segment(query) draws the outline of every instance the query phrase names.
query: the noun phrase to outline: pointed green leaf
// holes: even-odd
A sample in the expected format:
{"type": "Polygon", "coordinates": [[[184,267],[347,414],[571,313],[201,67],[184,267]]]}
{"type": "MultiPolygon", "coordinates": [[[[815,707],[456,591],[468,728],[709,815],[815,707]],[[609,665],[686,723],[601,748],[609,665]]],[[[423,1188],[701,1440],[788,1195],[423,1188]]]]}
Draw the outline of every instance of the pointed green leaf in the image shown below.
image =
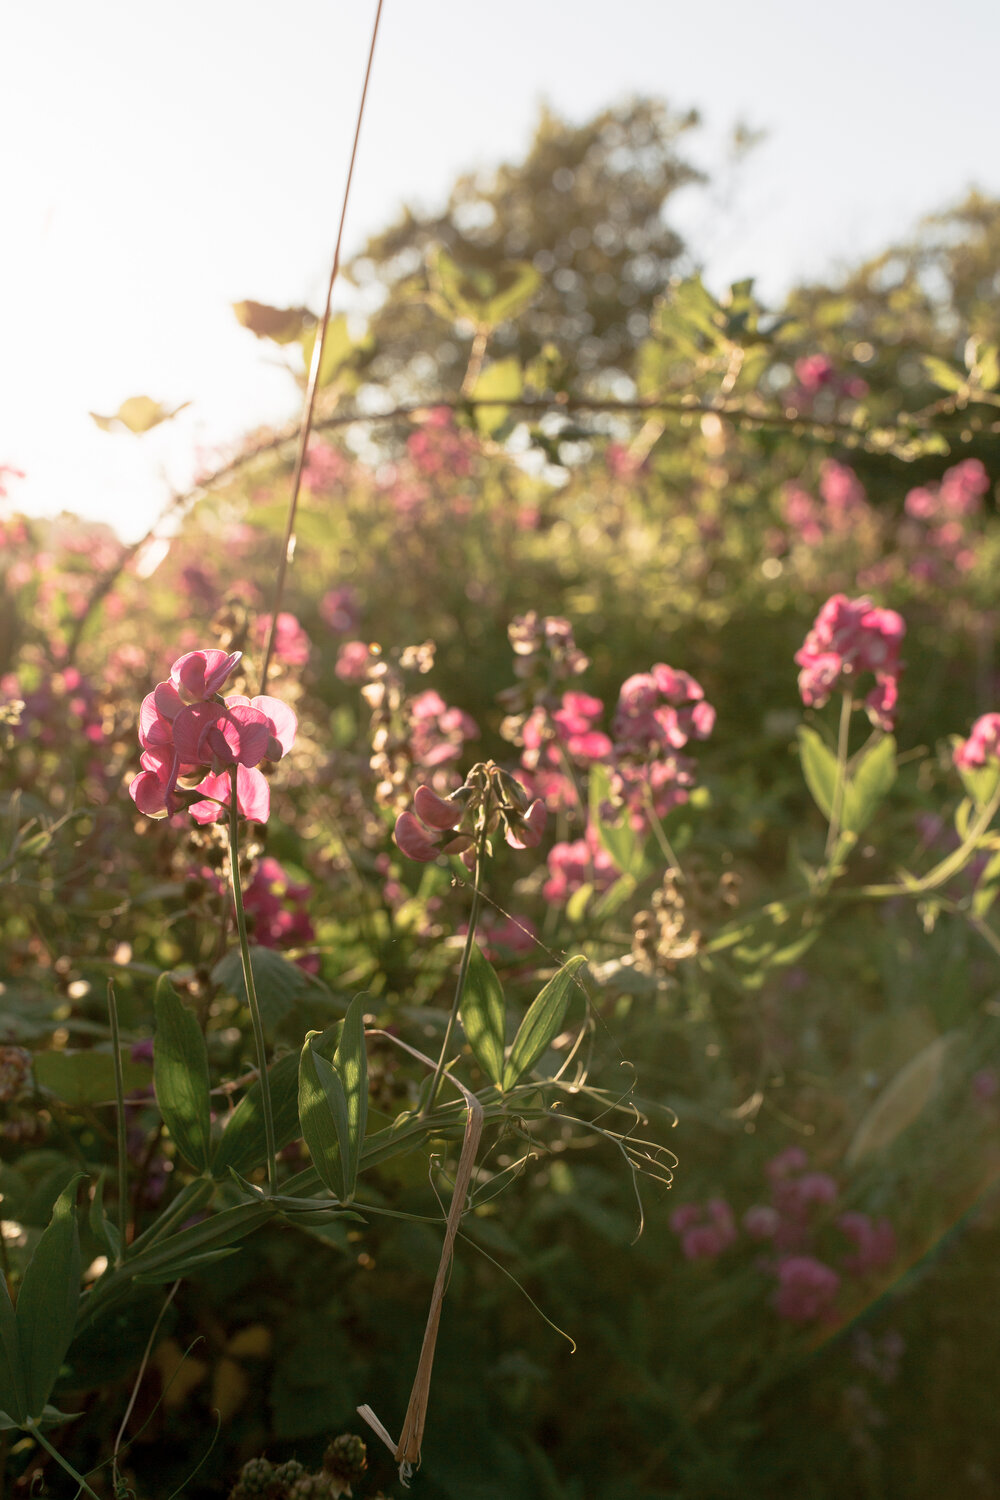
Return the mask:
{"type": "Polygon", "coordinates": [[[209,1265],[238,1253],[240,1248],[238,1245],[179,1257],[175,1260],[161,1267],[134,1276],[134,1282],[138,1285],[160,1285],[201,1270],[209,1265]]]}
{"type": "MultiPolygon", "coordinates": [[[[104,1103],[115,1100],[116,1090],[113,1052],[96,1047],[88,1049],[39,1051],[34,1054],[34,1072],[38,1084],[64,1103],[71,1105],[104,1103]]],[[[121,1048],[124,1087],[127,1093],[147,1087],[149,1080],[148,1065],[133,1062],[127,1048],[121,1048]]]]}
{"type": "Polygon", "coordinates": [[[256,1200],[238,1204],[174,1234],[161,1244],[156,1244],[129,1259],[125,1266],[130,1275],[149,1275],[189,1263],[191,1257],[216,1250],[238,1242],[275,1213],[267,1201],[256,1200]]]}
{"type": "MultiPolygon", "coordinates": [[[[346,1103],[348,1134],[346,1149],[342,1144],[345,1201],[352,1198],[355,1190],[361,1151],[367,1125],[368,1095],[367,1057],[364,1024],[365,1003],[369,996],[362,993],[353,998],[347,1012],[334,1060],[334,1067],[341,1082],[346,1103]]],[[[319,1053],[321,1079],[324,1060],[319,1053]]]]}
{"type": "Polygon", "coordinates": [[[316,319],[309,309],[304,307],[278,308],[251,300],[246,300],[232,304],[233,310],[240,324],[259,338],[266,338],[283,345],[299,341],[305,330],[315,326],[316,319]]]}
{"type": "Polygon", "coordinates": [[[572,993],[577,984],[576,975],[586,963],[584,955],[575,955],[569,959],[541,992],[529,1008],[516,1034],[504,1071],[502,1087],[506,1090],[512,1088],[524,1074],[534,1067],[561,1030],[572,993]]]}
{"type": "Polygon", "coordinates": [[[154,1041],[154,1083],[157,1102],[170,1135],[182,1156],[199,1172],[207,1171],[211,1161],[210,1090],[207,1050],[201,1029],[196,1018],[181,1002],[169,983],[161,983],[155,1000],[156,1030],[154,1041]]]}
{"type": "Polygon", "coordinates": [[[28,1414],[26,1390],[22,1372],[22,1363],[16,1316],[5,1277],[0,1274],[0,1410],[11,1417],[16,1425],[20,1424],[28,1414]]]}
{"type": "Polygon", "coordinates": [[[350,1130],[346,1095],[340,1078],[331,1065],[313,1046],[313,1040],[319,1033],[309,1032],[300,1054],[298,1103],[301,1131],[316,1170],[325,1186],[339,1199],[345,1193],[344,1158],[350,1151],[350,1130]]]}
{"type": "Polygon", "coordinates": [[[91,1232],[102,1246],[110,1261],[117,1261],[120,1254],[120,1237],[118,1228],[107,1216],[104,1208],[103,1197],[105,1178],[106,1174],[102,1171],[97,1180],[89,1209],[88,1220],[91,1232]]]}
{"type": "MultiPolygon", "coordinates": [[[[232,1169],[243,1175],[266,1161],[266,1141],[264,1128],[261,1085],[259,1079],[250,1086],[229,1118],[213,1159],[212,1170],[216,1178],[225,1178],[232,1169]]],[[[276,1061],[268,1070],[276,1146],[279,1151],[299,1137],[298,1090],[299,1059],[297,1053],[288,1053],[276,1061]]]]}
{"type": "Polygon", "coordinates": [[[40,1418],[73,1335],[80,1295],[81,1259],[75,1203],[78,1174],[60,1196],[25,1273],[19,1294],[16,1315],[28,1416],[40,1418]]]}
{"type": "MultiPolygon", "coordinates": [[[[310,986],[310,979],[298,966],[275,950],[251,945],[250,961],[262,1019],[266,1030],[270,1032],[284,1019],[296,1002],[310,986]]],[[[212,978],[227,994],[231,994],[244,1005],[248,1003],[240,948],[236,945],[213,967],[212,978]]]]}
{"type": "Polygon", "coordinates": [[[800,726],[798,732],[801,764],[806,783],[819,810],[829,819],[833,808],[837,775],[837,756],[825,743],[817,731],[807,726],[800,726]]]}
{"type": "Polygon", "coordinates": [[[967,376],[938,357],[931,355],[922,355],[921,360],[926,376],[940,389],[951,392],[959,392],[967,383],[967,376]]]}
{"type": "Polygon", "coordinates": [[[491,1082],[499,1086],[503,1078],[505,1037],[505,1005],[502,987],[494,970],[477,945],[473,944],[460,1010],[460,1019],[475,1058],[491,1082]]]}
{"type": "Polygon", "coordinates": [[[842,827],[845,832],[860,834],[868,824],[879,806],[894,784],[897,773],[895,740],[890,734],[879,739],[858,759],[852,764],[845,788],[842,827]]]}

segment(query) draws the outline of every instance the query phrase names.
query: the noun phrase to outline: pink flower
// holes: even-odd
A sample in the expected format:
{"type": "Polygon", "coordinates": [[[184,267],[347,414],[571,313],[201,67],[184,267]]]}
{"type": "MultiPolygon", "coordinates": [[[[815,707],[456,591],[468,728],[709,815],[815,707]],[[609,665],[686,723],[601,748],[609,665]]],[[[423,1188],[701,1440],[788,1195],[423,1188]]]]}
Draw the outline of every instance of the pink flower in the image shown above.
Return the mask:
{"type": "MultiPolygon", "coordinates": [[[[217,649],[190,651],[175,661],[171,669],[171,684],[183,704],[191,704],[209,699],[218,693],[235,668],[242,656],[241,651],[229,654],[217,649]]],[[[163,689],[168,684],[160,684],[163,689]]]]}
{"type": "Polygon", "coordinates": [[[264,696],[250,700],[238,694],[220,703],[217,693],[239,660],[239,655],[212,650],[188,652],[173,663],[170,680],[159,684],[142,702],[138,720],[142,770],[128,788],[139,810],[152,817],[164,817],[179,810],[178,781],[207,767],[212,772],[194,788],[203,795],[189,809],[198,823],[218,820],[231,797],[231,780],[226,768],[237,767],[237,810],[254,821],[265,822],[269,812],[269,789],[265,777],[255,768],[266,756],[276,761],[291,747],[297,730],[293,711],[276,699],[264,696]],[[195,698],[197,691],[210,696],[195,698]]]}
{"type": "Polygon", "coordinates": [[[337,676],[343,681],[352,683],[365,681],[369,664],[374,659],[369,645],[362,641],[356,640],[345,643],[340,648],[334,670],[337,676]]]}
{"type": "Polygon", "coordinates": [[[356,630],[360,621],[360,609],[356,590],[348,584],[328,591],[321,600],[319,606],[319,613],[329,628],[340,635],[356,630]]]}
{"type": "Polygon", "coordinates": [[[827,1317],[831,1311],[840,1287],[840,1278],[837,1272],[812,1256],[798,1255],[784,1258],[777,1264],[778,1288],[774,1297],[774,1305],[779,1316],[795,1322],[808,1322],[827,1317]]]}
{"type": "Polygon", "coordinates": [[[884,1217],[874,1221],[866,1214],[850,1210],[837,1218],[837,1226],[856,1247],[857,1253],[844,1259],[844,1269],[857,1276],[865,1276],[876,1270],[886,1269],[895,1260],[897,1251],[896,1238],[890,1221],[884,1217]]]}
{"type": "Polygon", "coordinates": [[[764,1205],[754,1205],[746,1211],[742,1219],[743,1228],[751,1238],[759,1240],[773,1238],[778,1228],[779,1222],[779,1216],[777,1210],[772,1207],[764,1205]]]}
{"type": "MultiPolygon", "coordinates": [[[[310,644],[306,634],[296,617],[288,611],[278,613],[274,641],[273,654],[276,661],[293,666],[301,666],[307,663],[310,653],[310,644]]],[[[258,645],[262,646],[266,643],[271,627],[272,615],[267,614],[257,617],[254,633],[258,645]]]]}
{"type": "Polygon", "coordinates": [[[1000,713],[989,713],[980,717],[975,723],[968,739],[956,746],[953,755],[954,764],[959,768],[977,769],[985,766],[988,759],[996,760],[1000,754],[1000,713]]]}
{"type": "Polygon", "coordinates": [[[680,1238],[683,1253],[688,1260],[713,1259],[735,1242],[737,1235],[734,1217],[728,1203],[719,1198],[712,1198],[704,1205],[689,1204],[681,1206],[670,1217],[670,1227],[680,1238]]]}
{"type": "Polygon", "coordinates": [[[617,878],[618,872],[613,860],[601,844],[592,825],[588,825],[585,837],[575,841],[558,843],[550,850],[547,861],[549,876],[542,889],[543,899],[550,903],[562,903],[585,884],[590,884],[599,892],[609,888],[617,878]]]}
{"type": "Polygon", "coordinates": [[[405,856],[419,862],[431,862],[441,854],[462,853],[472,848],[474,841],[470,834],[462,834],[444,841],[442,834],[457,829],[465,813],[464,802],[442,799],[430,787],[420,786],[413,797],[416,812],[404,811],[397,818],[394,830],[395,842],[405,856]]]}
{"type": "Polygon", "coordinates": [[[837,684],[853,685],[853,677],[864,671],[876,674],[877,685],[869,700],[869,711],[880,727],[891,728],[896,696],[896,680],[901,669],[899,650],[906,629],[904,620],[894,611],[875,607],[867,597],[851,600],[841,593],[829,598],[821,609],[803,645],[793,658],[802,669],[799,675],[799,691],[806,706],[823,707],[837,684]]]}

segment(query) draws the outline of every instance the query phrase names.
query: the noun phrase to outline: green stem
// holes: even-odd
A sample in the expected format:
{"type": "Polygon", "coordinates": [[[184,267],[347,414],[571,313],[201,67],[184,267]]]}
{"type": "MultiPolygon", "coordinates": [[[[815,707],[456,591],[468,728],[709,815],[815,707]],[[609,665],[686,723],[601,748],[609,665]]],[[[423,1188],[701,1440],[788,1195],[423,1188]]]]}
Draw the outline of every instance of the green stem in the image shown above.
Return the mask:
{"type": "Polygon", "coordinates": [[[117,1180],[119,1235],[119,1253],[116,1259],[116,1266],[120,1266],[126,1255],[128,1218],[127,1141],[124,1100],[125,1096],[120,1044],[119,1022],[113,982],[109,978],[107,992],[114,1065],[116,1098],[117,1180]]]}
{"type": "Polygon", "coordinates": [[[93,1500],[100,1500],[100,1498],[81,1476],[46,1438],[33,1418],[27,1418],[24,1425],[34,1438],[71,1477],[87,1495],[91,1496],[93,1500]]]}
{"type": "Polygon", "coordinates": [[[839,839],[846,791],[850,725],[853,708],[853,696],[848,689],[843,695],[838,738],[837,759],[837,776],[824,854],[825,861],[829,861],[839,839]]]}
{"type": "Polygon", "coordinates": [[[650,827],[655,840],[669,867],[678,875],[682,875],[680,864],[663,827],[662,821],[656,811],[652,790],[647,780],[644,784],[644,800],[646,804],[650,827]]]}
{"type": "Polygon", "coordinates": [[[456,988],[439,1058],[432,1081],[427,1103],[421,1114],[423,1119],[434,1107],[448,1055],[448,1050],[461,1003],[470,963],[474,939],[482,902],[482,895],[480,883],[487,835],[484,829],[477,846],[473,897],[465,943],[456,984],[456,988]]]}
{"type": "Polygon", "coordinates": [[[231,784],[229,830],[229,847],[231,879],[246,989],[253,1027],[261,1089],[262,1108],[266,1148],[269,1191],[275,1192],[277,1185],[277,1170],[274,1122],[269,1083],[266,1041],[253,976],[239,868],[238,812],[237,797],[237,768],[234,764],[231,771],[231,784]]]}

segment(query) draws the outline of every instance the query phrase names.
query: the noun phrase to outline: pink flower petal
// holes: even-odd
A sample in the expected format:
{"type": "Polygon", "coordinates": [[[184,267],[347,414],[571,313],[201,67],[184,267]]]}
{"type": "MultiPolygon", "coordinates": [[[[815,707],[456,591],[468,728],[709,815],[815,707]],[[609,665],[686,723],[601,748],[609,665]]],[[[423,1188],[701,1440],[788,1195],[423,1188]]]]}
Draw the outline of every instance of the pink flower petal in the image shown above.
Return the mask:
{"type": "Polygon", "coordinates": [[[404,811],[397,819],[394,830],[394,839],[403,854],[409,858],[421,862],[430,862],[437,858],[439,851],[438,847],[429,840],[425,828],[411,811],[404,811]]]}
{"type": "Polygon", "coordinates": [[[463,808],[440,797],[428,786],[421,786],[416,789],[413,800],[415,810],[421,821],[429,828],[436,830],[455,829],[460,822],[463,814],[463,808]]]}

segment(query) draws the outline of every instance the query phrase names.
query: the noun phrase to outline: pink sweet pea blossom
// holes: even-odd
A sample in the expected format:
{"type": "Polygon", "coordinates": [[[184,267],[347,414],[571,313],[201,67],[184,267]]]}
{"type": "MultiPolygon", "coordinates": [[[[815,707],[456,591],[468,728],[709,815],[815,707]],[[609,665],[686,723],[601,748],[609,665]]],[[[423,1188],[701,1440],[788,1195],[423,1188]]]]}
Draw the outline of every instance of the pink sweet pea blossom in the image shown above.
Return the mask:
{"type": "Polygon", "coordinates": [[[837,1226],[856,1248],[856,1254],[844,1259],[844,1268],[851,1273],[863,1277],[874,1271],[884,1269],[894,1262],[897,1251],[896,1238],[890,1221],[885,1217],[873,1221],[868,1214],[849,1210],[837,1218],[837,1226]]]}
{"type": "Polygon", "coordinates": [[[989,713],[980,717],[975,723],[968,739],[956,746],[953,755],[954,764],[959,768],[976,769],[982,768],[989,759],[996,760],[1000,755],[1000,713],[989,713]]]}
{"type": "MultiPolygon", "coordinates": [[[[170,680],[159,684],[142,702],[138,720],[142,770],[128,788],[138,810],[152,817],[164,817],[180,808],[179,779],[210,771],[193,790],[203,795],[191,805],[192,816],[201,824],[218,820],[231,799],[230,767],[237,768],[237,808],[243,816],[262,823],[269,814],[269,787],[257,766],[265,757],[277,761],[292,745],[297,727],[294,712],[279,700],[266,696],[250,699],[236,694],[221,703],[217,693],[239,660],[239,654],[210,650],[188,652],[173,663],[170,680]]],[[[189,780],[183,790],[192,791],[189,780]]]]}
{"type": "MultiPolygon", "coordinates": [[[[298,620],[291,612],[283,611],[278,613],[274,639],[273,654],[276,661],[293,666],[302,666],[308,662],[310,651],[309,639],[298,620]]],[[[271,627],[272,615],[266,614],[258,617],[255,626],[255,638],[260,647],[266,643],[271,627]]]]}
{"type": "Polygon", "coordinates": [[[803,645],[793,658],[800,667],[799,691],[806,706],[823,707],[836,686],[853,687],[857,674],[868,671],[876,676],[876,686],[865,701],[874,722],[884,729],[891,730],[897,694],[897,681],[901,668],[899,650],[906,629],[904,620],[894,611],[875,607],[867,597],[851,600],[841,593],[829,598],[820,611],[803,645]]]}

